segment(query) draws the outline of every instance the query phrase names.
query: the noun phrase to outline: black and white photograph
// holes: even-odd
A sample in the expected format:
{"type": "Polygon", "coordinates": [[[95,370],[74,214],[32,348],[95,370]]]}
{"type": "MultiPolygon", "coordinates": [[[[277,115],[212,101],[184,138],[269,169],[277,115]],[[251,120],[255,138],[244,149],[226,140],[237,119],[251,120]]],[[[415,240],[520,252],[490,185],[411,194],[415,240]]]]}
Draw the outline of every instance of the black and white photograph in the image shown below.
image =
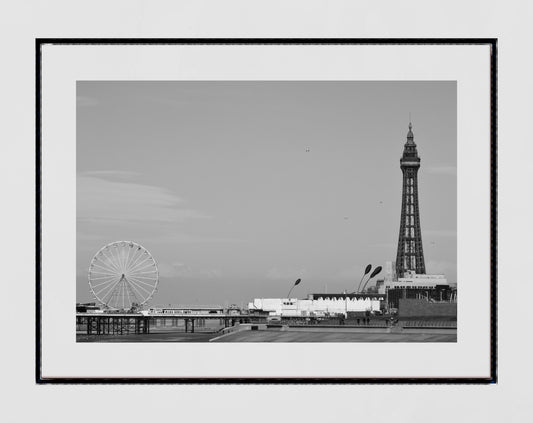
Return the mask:
{"type": "Polygon", "coordinates": [[[457,343],[457,305],[462,285],[457,276],[457,81],[76,81],[76,342],[328,342],[414,342],[457,343]]]}

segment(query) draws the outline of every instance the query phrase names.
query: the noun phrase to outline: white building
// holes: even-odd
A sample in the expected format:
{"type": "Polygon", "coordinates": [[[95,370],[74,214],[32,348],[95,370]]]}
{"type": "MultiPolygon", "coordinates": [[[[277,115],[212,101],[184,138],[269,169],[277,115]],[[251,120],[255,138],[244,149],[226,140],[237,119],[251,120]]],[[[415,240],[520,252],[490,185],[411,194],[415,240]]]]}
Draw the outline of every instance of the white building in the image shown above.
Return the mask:
{"type": "Polygon", "coordinates": [[[272,316],[299,317],[334,315],[342,314],[346,317],[348,312],[355,312],[376,311],[380,311],[380,301],[383,300],[383,296],[379,294],[310,294],[307,299],[285,298],[275,298],[267,299],[257,298],[248,304],[248,311],[260,311],[267,312],[272,316]]]}
{"type": "Polygon", "coordinates": [[[169,305],[167,306],[152,306],[142,314],[153,315],[186,315],[221,314],[225,313],[223,307],[219,305],[169,305]]]}
{"type": "Polygon", "coordinates": [[[434,275],[424,274],[417,274],[413,272],[408,272],[405,277],[394,280],[385,280],[384,284],[379,287],[379,293],[384,294],[388,289],[403,288],[428,289],[434,289],[437,285],[442,286],[449,286],[445,276],[438,274],[434,275]]]}
{"type": "Polygon", "coordinates": [[[384,280],[387,282],[393,281],[393,280],[397,279],[396,276],[395,262],[387,261],[385,264],[385,270],[384,268],[385,273],[384,280]]]}

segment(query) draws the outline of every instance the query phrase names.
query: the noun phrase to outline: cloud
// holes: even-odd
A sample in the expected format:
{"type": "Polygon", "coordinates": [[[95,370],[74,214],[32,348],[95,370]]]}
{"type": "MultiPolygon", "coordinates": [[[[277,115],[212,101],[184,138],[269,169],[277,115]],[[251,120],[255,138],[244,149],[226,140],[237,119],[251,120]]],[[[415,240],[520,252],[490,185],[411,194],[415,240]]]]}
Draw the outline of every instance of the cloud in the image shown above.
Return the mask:
{"type": "Polygon", "coordinates": [[[455,176],[457,175],[457,169],[455,166],[449,165],[438,165],[436,166],[432,166],[425,168],[425,172],[432,174],[442,175],[455,176]]]}
{"type": "MultiPolygon", "coordinates": [[[[160,223],[175,223],[194,218],[207,218],[208,216],[196,210],[184,207],[185,201],[167,189],[155,186],[141,184],[123,180],[115,181],[104,179],[102,174],[98,177],[87,172],[77,176],[77,217],[78,221],[109,223],[129,222],[160,223]]],[[[108,171],[105,176],[111,176],[108,171]]]]}

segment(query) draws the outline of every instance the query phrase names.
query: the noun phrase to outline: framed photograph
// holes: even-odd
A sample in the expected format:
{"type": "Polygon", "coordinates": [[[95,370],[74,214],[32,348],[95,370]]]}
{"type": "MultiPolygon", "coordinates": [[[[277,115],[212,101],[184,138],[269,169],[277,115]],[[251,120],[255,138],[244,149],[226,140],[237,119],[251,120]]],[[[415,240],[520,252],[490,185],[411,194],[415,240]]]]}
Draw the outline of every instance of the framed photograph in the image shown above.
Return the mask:
{"type": "Polygon", "coordinates": [[[36,39],[37,259],[36,381],[44,383],[497,383],[496,248],[496,182],[497,39],[36,39]]]}

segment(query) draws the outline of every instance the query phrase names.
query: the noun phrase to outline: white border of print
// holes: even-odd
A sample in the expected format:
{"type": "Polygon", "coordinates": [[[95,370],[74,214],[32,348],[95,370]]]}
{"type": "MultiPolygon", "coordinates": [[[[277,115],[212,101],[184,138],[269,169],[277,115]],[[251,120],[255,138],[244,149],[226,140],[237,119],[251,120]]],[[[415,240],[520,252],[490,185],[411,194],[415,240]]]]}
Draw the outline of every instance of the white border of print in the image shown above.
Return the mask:
{"type": "Polygon", "coordinates": [[[359,45],[45,45],[42,53],[42,377],[485,377],[490,377],[490,182],[490,63],[489,46],[421,45],[368,46],[359,45]],[[76,171],[75,88],[77,80],[456,80],[458,85],[458,278],[460,288],[458,342],[441,344],[391,343],[311,344],[92,344],[76,343],[73,333],[73,308],[75,300],[76,194],[76,171]]]}

